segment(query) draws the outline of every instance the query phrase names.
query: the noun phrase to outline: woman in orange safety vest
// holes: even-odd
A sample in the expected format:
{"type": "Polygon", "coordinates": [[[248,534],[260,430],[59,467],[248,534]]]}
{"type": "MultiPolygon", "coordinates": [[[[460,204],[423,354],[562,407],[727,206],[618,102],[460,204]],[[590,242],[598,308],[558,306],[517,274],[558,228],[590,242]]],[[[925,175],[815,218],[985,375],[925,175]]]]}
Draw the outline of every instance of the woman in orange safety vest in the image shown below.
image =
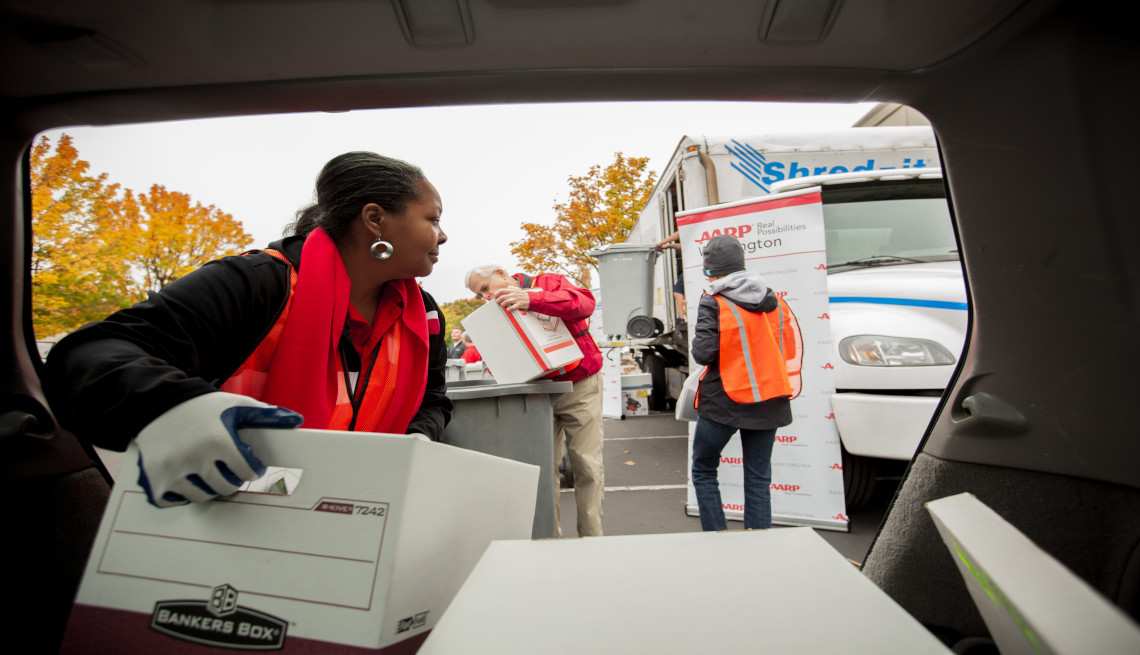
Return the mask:
{"type": "Polygon", "coordinates": [[[256,479],[266,468],[239,437],[239,427],[292,427],[408,434],[439,440],[453,408],[446,396],[443,318],[436,303],[415,281],[431,273],[446,237],[440,226],[442,206],[439,194],[418,167],[370,152],[350,152],[329,160],[316,180],[316,203],[298,214],[292,235],[262,250],[213,261],[168,285],[143,302],[74,332],[53,348],[47,362],[46,391],[62,424],[97,446],[122,451],[133,438],[139,448],[140,484],[153,504],[164,507],[233,494],[244,481],[256,479]]]}
{"type": "Polygon", "coordinates": [[[721,454],[733,434],[739,431],[742,440],[744,479],[744,527],[758,529],[771,527],[770,487],[771,481],[771,454],[777,428],[791,424],[790,400],[798,388],[798,374],[790,380],[785,360],[795,358],[799,331],[791,329],[790,311],[755,272],[745,270],[743,246],[733,237],[724,235],[712,238],[703,249],[703,271],[710,282],[710,293],[700,299],[691,351],[695,362],[709,366],[699,383],[697,405],[698,419],[694,434],[691,475],[703,530],[725,530],[726,524],[717,475],[721,454]]]}

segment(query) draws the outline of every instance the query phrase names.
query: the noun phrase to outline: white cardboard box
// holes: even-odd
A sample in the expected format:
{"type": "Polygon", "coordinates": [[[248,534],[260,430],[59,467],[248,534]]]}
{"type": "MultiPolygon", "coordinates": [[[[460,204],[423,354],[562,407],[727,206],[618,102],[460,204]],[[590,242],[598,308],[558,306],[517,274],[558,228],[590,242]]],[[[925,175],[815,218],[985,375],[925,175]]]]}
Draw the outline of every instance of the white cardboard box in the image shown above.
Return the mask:
{"type": "Polygon", "coordinates": [[[947,648],[809,527],[768,530],[624,536],[567,540],[497,541],[491,545],[419,652],[423,655],[530,655],[534,653],[587,653],[594,655],[642,653],[687,655],[711,653],[872,653],[905,655],[950,654],[947,648]]]}
{"type": "Polygon", "coordinates": [[[267,465],[303,469],[291,496],[240,493],[226,499],[166,509],[153,508],[138,485],[137,450],[128,449],[92,550],[65,636],[63,652],[207,652],[216,647],[327,653],[413,652],[431,630],[489,543],[496,539],[528,539],[532,528],[538,467],[406,436],[301,429],[295,430],[242,430],[243,437],[267,465]]]}
{"type": "Polygon", "coordinates": [[[461,322],[475,344],[494,379],[501,384],[521,383],[536,379],[582,359],[583,355],[562,319],[530,311],[513,310],[508,312],[495,302],[488,302],[465,318],[461,322]]]}
{"type": "Polygon", "coordinates": [[[637,373],[633,374],[623,374],[621,377],[621,383],[623,390],[644,389],[649,389],[652,385],[652,376],[648,373],[637,373]]]}
{"type": "Polygon", "coordinates": [[[1140,626],[1088,584],[1039,547],[1013,526],[971,494],[963,493],[927,503],[927,508],[994,640],[1003,655],[1038,655],[1131,654],[1140,653],[1140,626]]]}
{"type": "MultiPolygon", "coordinates": [[[[601,377],[603,387],[602,418],[609,418],[620,419],[622,415],[622,402],[620,384],[620,348],[601,347],[602,367],[598,373],[601,377]]],[[[591,314],[589,332],[597,345],[608,342],[602,324],[602,290],[596,287],[591,290],[596,302],[594,312],[591,314]]]]}
{"type": "Polygon", "coordinates": [[[622,394],[622,416],[639,416],[648,415],[649,393],[649,389],[635,389],[633,390],[623,389],[622,394]]]}
{"type": "Polygon", "coordinates": [[[607,348],[601,350],[603,364],[600,372],[603,382],[603,417],[619,419],[623,416],[622,409],[622,396],[620,380],[620,365],[618,361],[618,348],[607,348]]]}
{"type": "Polygon", "coordinates": [[[647,373],[621,375],[622,403],[622,416],[633,416],[648,415],[649,398],[652,388],[652,376],[647,373]]]}

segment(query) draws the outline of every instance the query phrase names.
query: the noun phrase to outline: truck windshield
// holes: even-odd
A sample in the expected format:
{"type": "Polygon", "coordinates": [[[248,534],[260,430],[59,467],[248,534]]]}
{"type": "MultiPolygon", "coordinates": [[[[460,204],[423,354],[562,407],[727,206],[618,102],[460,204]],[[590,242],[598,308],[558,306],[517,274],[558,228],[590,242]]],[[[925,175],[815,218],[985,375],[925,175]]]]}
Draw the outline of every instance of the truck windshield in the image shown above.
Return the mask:
{"type": "Polygon", "coordinates": [[[959,257],[942,180],[897,183],[877,182],[823,188],[823,196],[826,236],[827,265],[830,273],[852,268],[903,264],[921,262],[956,261],[959,257]]]}

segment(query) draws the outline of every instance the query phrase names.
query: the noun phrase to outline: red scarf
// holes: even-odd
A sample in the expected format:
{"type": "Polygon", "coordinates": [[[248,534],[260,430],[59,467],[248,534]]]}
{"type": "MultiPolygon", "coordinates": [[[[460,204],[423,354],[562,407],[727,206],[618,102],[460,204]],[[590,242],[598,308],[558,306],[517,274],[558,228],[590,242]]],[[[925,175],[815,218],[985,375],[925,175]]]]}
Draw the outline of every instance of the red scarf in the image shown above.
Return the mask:
{"type": "MultiPolygon", "coordinates": [[[[319,227],[308,236],[303,247],[297,282],[291,296],[289,314],[272,359],[261,401],[299,411],[304,417],[304,427],[322,429],[327,428],[338,403],[338,390],[344,390],[338,348],[348,311],[351,283],[336,245],[319,227]]],[[[372,370],[362,370],[356,386],[369,382],[362,406],[372,410],[359,412],[355,430],[403,434],[418,410],[426,387],[428,356],[428,328],[423,298],[413,278],[388,282],[404,286],[405,305],[400,320],[405,331],[396,351],[380,347],[378,358],[388,353],[387,366],[375,365],[372,370]],[[371,383],[384,378],[385,368],[396,366],[395,384],[371,383]]]]}

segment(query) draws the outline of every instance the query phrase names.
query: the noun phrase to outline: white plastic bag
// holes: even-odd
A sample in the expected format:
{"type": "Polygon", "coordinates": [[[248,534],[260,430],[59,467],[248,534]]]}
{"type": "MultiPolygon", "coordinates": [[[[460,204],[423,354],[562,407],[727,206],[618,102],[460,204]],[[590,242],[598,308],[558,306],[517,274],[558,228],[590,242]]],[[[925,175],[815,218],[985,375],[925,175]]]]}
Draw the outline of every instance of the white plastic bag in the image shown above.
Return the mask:
{"type": "Polygon", "coordinates": [[[696,421],[698,417],[696,406],[697,394],[700,377],[704,374],[707,369],[707,365],[700,365],[693,371],[689,375],[684,382],[676,403],[675,416],[677,420],[696,421]]]}

